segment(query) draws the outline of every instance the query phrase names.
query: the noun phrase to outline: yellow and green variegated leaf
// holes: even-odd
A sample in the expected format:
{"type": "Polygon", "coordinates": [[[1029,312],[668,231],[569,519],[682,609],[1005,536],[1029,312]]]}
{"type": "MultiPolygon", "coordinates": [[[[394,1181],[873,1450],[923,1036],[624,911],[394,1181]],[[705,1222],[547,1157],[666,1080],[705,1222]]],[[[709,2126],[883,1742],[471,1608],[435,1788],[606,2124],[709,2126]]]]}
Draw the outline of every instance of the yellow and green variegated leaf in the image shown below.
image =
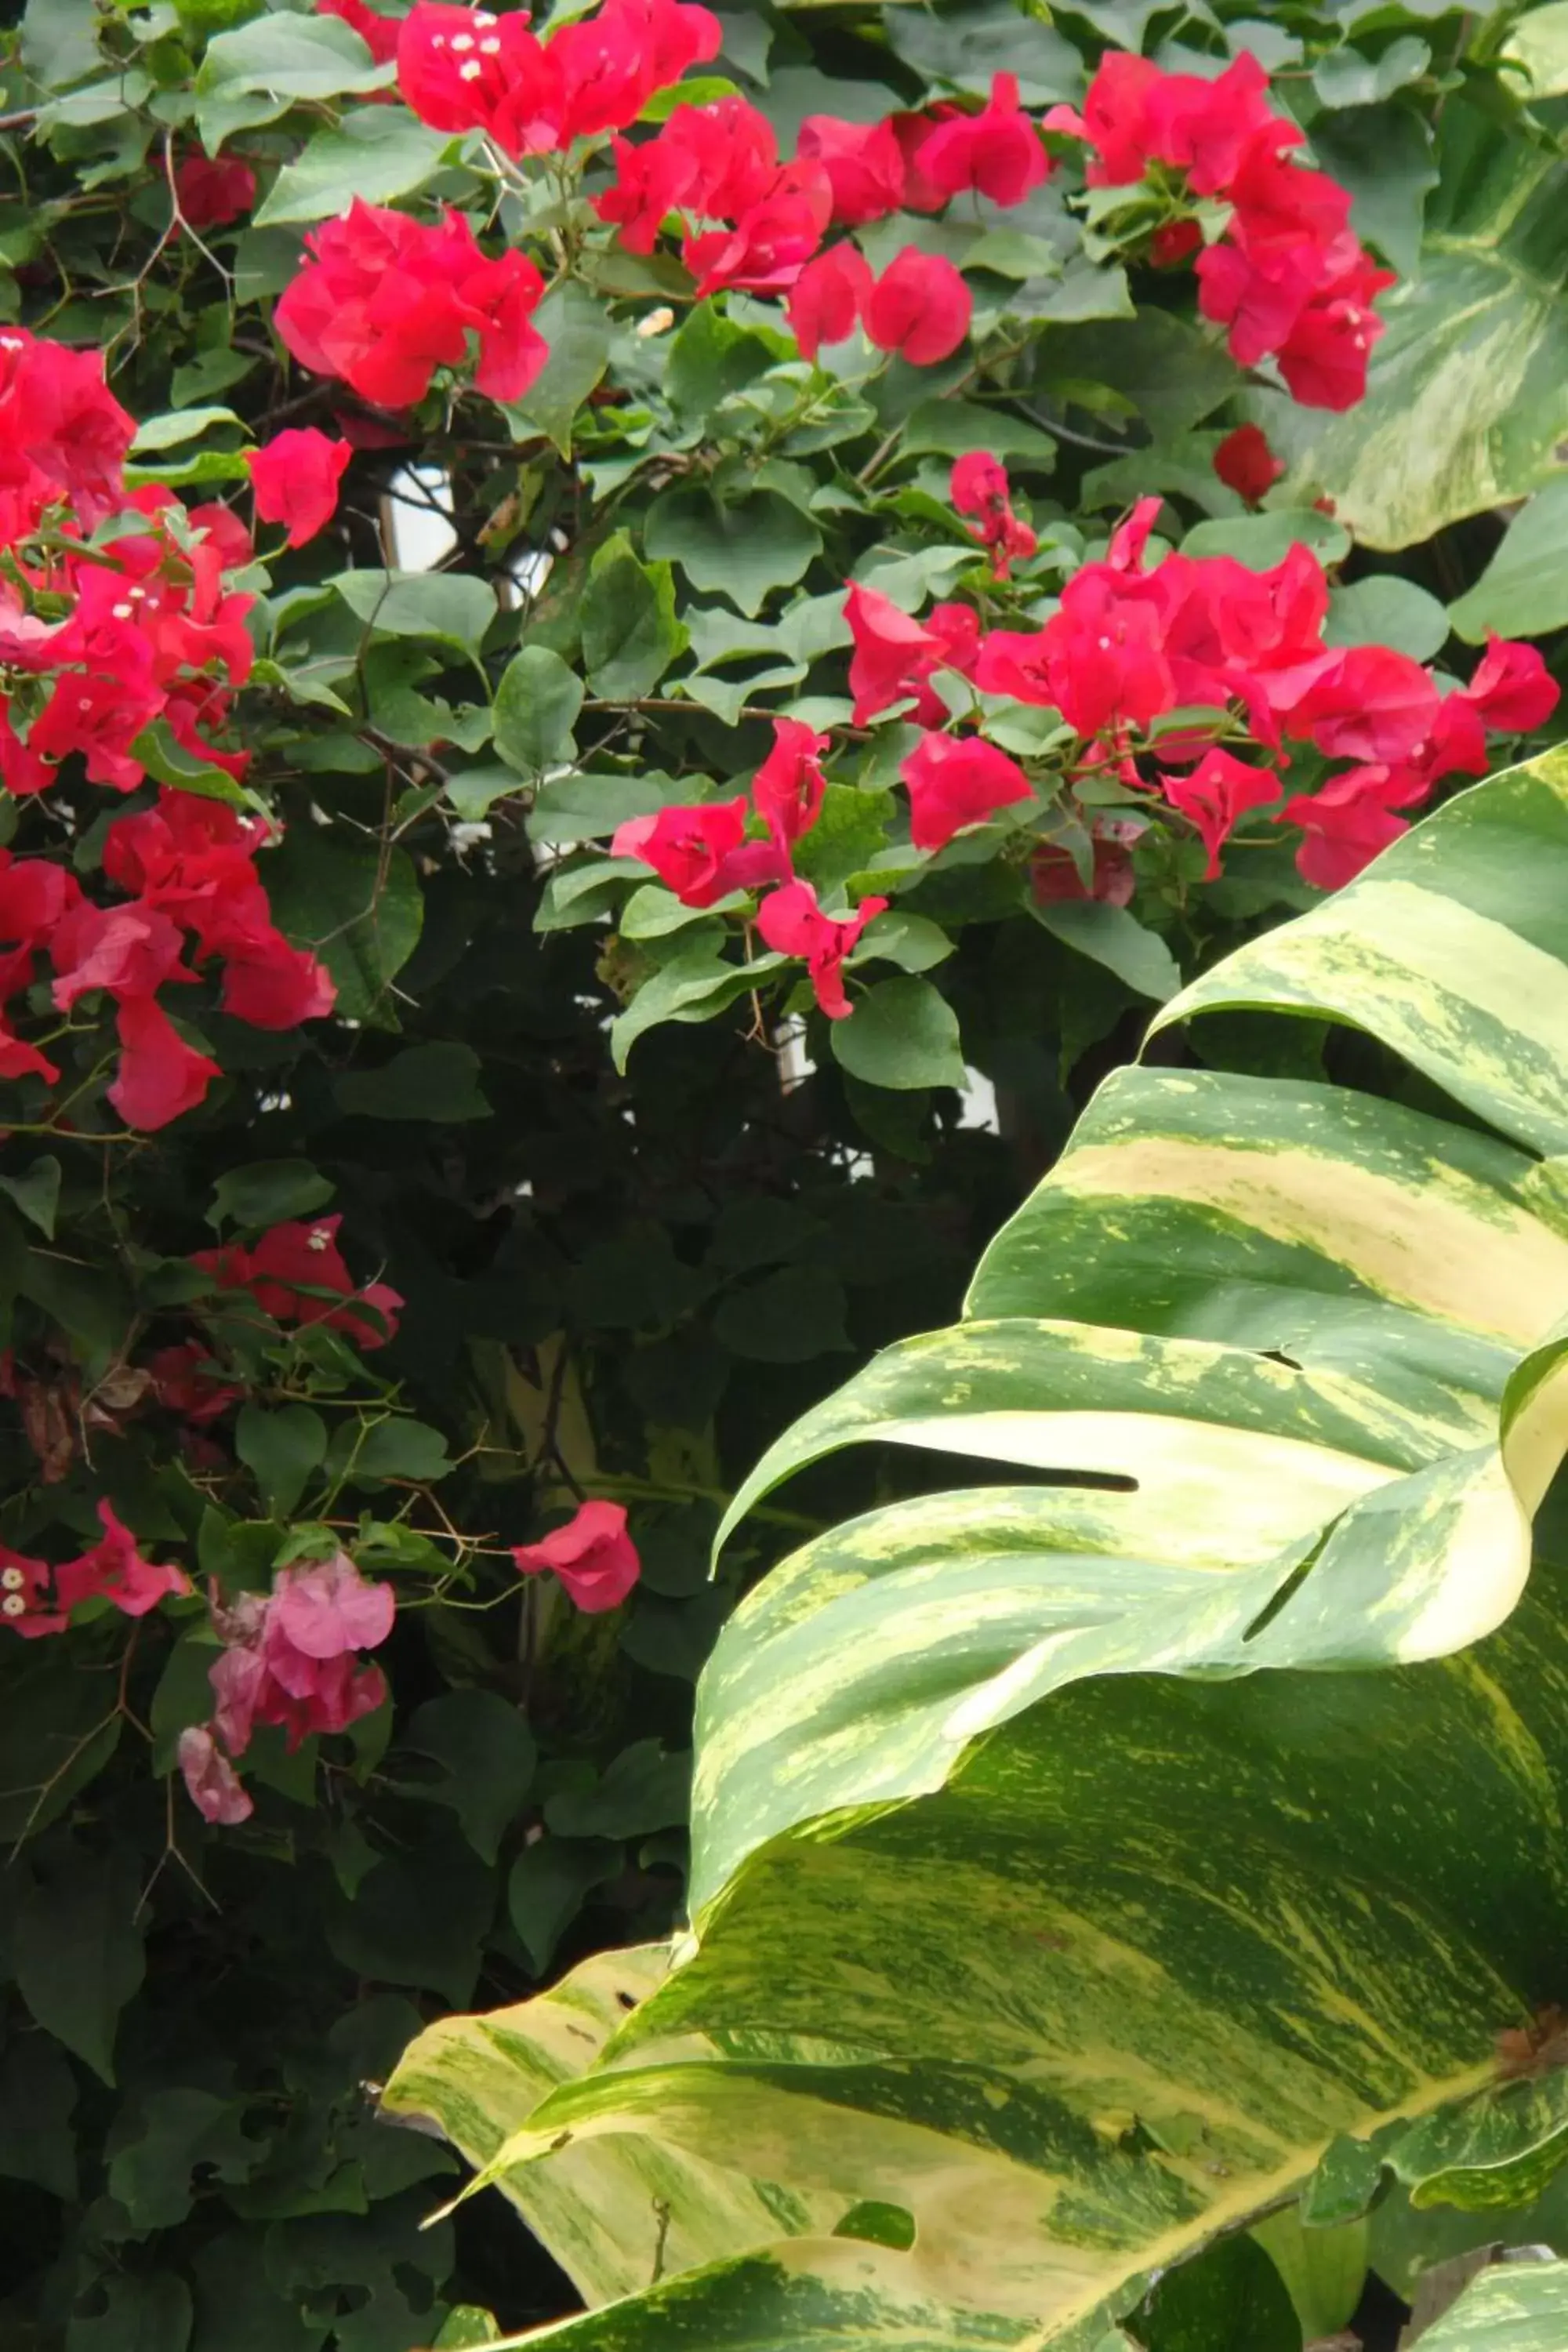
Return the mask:
{"type": "Polygon", "coordinates": [[[1568,2263],[1517,2260],[1492,2265],[1479,2273],[1450,2310],[1420,2339],[1425,2352],[1560,2352],[1568,2340],[1568,2263]]]}
{"type": "MultiPolygon", "coordinates": [[[[502,2164],[491,2176],[591,2305],[634,2294],[668,2271],[684,2273],[741,2247],[835,2223],[840,2208],[823,2213],[819,2200],[764,2186],[657,2141],[623,2138],[571,2146],[549,2167],[502,2164]]],[[[431,2122],[475,2167],[491,2167],[510,2137],[552,2092],[589,2069],[631,2010],[651,1994],[668,1971],[668,1949],[661,1945],[593,1956],[544,1995],[486,2015],[446,2017],[426,2029],[405,2053],[381,2098],[384,2115],[431,2122]]]]}
{"type": "Polygon", "coordinates": [[[672,2331],[737,2352],[817,2340],[1098,2352],[1165,2269],[1312,2186],[1310,2217],[1353,2221],[1391,2169],[1420,2203],[1529,2200],[1568,2150],[1566,2076],[1500,2082],[1496,2042],[1560,1994],[1568,1916],[1568,1545],[1531,1542],[1568,1444],[1568,761],[1544,760],[1479,786],[1415,829],[1336,900],[1237,954],[1162,1015],[1291,1010],[1372,1030],[1458,1106],[1454,1119],[1340,1089],[1175,1069],[1123,1073],[1098,1097],[1059,1164],[986,1253],[961,1324],[889,1349],[778,1441],[735,1500],[727,1527],[794,1473],[851,1444],[952,1458],[950,1491],[889,1503],[816,1538],[762,1581],[728,1623],[699,1690],[691,1927],[668,1973],[587,2068],[498,2105],[485,2174],[510,2186],[620,2149],[639,2181],[654,2152],[741,2185],[706,2239],[710,2266],[557,2331],[563,2347],[656,2347],[672,2331]],[[844,2251],[857,2214],[893,2210],[904,2237],[844,2251]]]}
{"type": "Polygon", "coordinates": [[[1334,499],[1337,516],[1364,545],[1391,550],[1416,544],[1459,519],[1526,497],[1559,467],[1559,446],[1568,434],[1568,318],[1562,297],[1568,276],[1568,242],[1563,232],[1568,169],[1555,145],[1500,132],[1494,119],[1459,100],[1444,110],[1441,179],[1428,200],[1419,267],[1378,300],[1386,329],[1372,352],[1366,398],[1342,415],[1298,407],[1282,392],[1255,394],[1251,411],[1290,467],[1283,495],[1300,505],[1326,491],[1334,499]]]}

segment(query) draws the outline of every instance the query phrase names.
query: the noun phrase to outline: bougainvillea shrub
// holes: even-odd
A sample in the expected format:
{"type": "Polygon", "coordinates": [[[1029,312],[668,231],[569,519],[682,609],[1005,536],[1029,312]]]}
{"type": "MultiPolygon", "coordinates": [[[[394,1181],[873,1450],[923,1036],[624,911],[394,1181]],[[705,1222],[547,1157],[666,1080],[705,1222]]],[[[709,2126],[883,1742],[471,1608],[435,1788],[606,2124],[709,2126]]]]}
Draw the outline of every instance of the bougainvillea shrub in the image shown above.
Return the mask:
{"type": "MultiPolygon", "coordinates": [[[[1554,726],[1551,601],[1521,604],[1496,505],[1537,485],[1484,415],[1418,530],[1368,526],[1358,423],[1423,363],[1421,222],[1463,210],[1485,142],[1549,176],[1553,98],[1458,11],[1263,23],[1151,9],[717,12],[680,0],[524,10],[35,3],[6,37],[0,240],[0,1255],[7,1322],[0,1360],[0,1813],[10,1864],[0,1928],[0,2327],[74,2352],[408,2352],[489,2304],[518,2326],[566,2307],[560,2276],[480,2208],[422,2231],[450,2160],[432,2138],[376,2123],[374,2090],[423,2017],[519,1997],[589,1948],[666,1930],[680,1914],[691,1684],[757,1553],[706,1580],[716,1517],[763,1445],[865,1351],[956,1312],[964,1268],[1152,1007],[1223,947],[1342,885],[1436,797],[1554,726]]],[[[758,1528],[795,1536],[869,1497],[868,1474],[834,1466],[758,1528]]]]}

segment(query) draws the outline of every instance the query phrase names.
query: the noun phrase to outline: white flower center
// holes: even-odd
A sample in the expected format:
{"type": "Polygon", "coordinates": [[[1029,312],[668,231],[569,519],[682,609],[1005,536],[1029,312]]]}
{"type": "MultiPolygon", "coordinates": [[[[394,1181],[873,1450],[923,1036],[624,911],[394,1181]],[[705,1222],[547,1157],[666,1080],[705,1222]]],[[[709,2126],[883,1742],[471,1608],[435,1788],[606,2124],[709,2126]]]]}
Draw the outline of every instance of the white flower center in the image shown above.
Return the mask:
{"type": "Polygon", "coordinates": [[[26,1612],[26,1602],[20,1594],[8,1591],[0,1601],[0,1610],[5,1616],[15,1619],[26,1612]]]}
{"type": "Polygon", "coordinates": [[[476,80],[481,77],[483,69],[479,61],[470,59],[464,62],[458,69],[458,78],[467,82],[476,80]]]}
{"type": "Polygon", "coordinates": [[[24,1572],[20,1568],[13,1565],[6,1568],[0,1575],[0,1588],[6,1592],[16,1592],[25,1589],[26,1580],[24,1572]]]}

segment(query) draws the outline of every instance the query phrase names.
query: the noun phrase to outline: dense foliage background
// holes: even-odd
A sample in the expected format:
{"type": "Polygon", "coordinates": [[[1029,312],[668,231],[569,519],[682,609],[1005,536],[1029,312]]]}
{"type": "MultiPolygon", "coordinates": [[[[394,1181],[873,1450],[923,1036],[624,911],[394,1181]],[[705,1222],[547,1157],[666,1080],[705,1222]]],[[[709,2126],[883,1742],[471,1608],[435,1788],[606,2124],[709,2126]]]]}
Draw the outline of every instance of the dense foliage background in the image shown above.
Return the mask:
{"type": "MultiPolygon", "coordinates": [[[[670,237],[638,254],[589,204],[609,183],[605,121],[554,164],[400,98],[384,19],[208,0],[35,0],[5,37],[0,313],[19,330],[105,360],[111,393],[140,425],[124,479],[255,525],[255,551],[228,541],[199,626],[247,638],[183,653],[184,684],[118,714],[121,772],[66,734],[45,789],[7,752],[9,846],[73,874],[96,904],[131,887],[110,832],[171,793],[281,831],[236,837],[298,962],[268,949],[272,1018],[212,967],[162,1003],[179,1026],[129,1090],[124,968],[87,964],[71,1006],[26,963],[8,1017],[64,1075],[8,1060],[0,1249],[9,1323],[0,1529],[9,1559],[63,1567],[100,1541],[104,1500],[177,1587],[141,1615],[100,1585],[58,1638],[1,1637],[0,2332],[72,2352],[408,2352],[480,2305],[517,2328],[570,2308],[571,2288],[495,2199],[421,2230],[456,2161],[436,2138],[376,2123],[374,2093],[423,2020],[520,1999],[588,1951],[663,1935],[681,1919],[693,1684],[731,1603],[779,1549],[892,1490],[881,1457],[828,1462],[752,1517],[711,1584],[707,1552],[724,1504],[778,1432],[875,1349],[954,1316],[975,1256],[1179,981],[1318,895],[1264,800],[1215,876],[1208,835],[1152,782],[1199,724],[1173,686],[1140,752],[1097,764],[1044,700],[961,683],[857,709],[847,581],[911,615],[954,598],[986,629],[1033,629],[1140,498],[1162,548],[1263,570],[1305,544],[1332,582],[1323,645],[1386,647],[1448,688],[1471,676],[1489,630],[1546,641],[1568,618],[1557,453],[1568,432],[1561,313],[1568,40],[1558,8],[1093,6],[726,8],[692,97],[744,96],[791,154],[807,117],[873,123],[986,97],[1005,72],[1029,115],[1076,105],[1107,50],[1208,77],[1246,50],[1352,204],[1355,234],[1399,275],[1364,401],[1307,402],[1199,318],[1184,223],[1213,241],[1219,209],[1168,172],[1086,192],[1081,140],[1053,129],[1045,183],[868,221],[860,240],[879,274],[908,246],[952,272],[920,289],[968,308],[939,358],[845,339],[805,361],[768,276],[702,300],[670,237]],[[414,394],[305,366],[276,324],[308,232],[361,199],[430,226],[445,204],[542,277],[511,295],[550,349],[543,371],[491,396],[436,327],[414,394]],[[290,1749],[274,1720],[244,1748],[248,1818],[204,1822],[174,1769],[180,1738],[209,1721],[222,1617],[340,1550],[397,1597],[382,1703],[290,1749]],[[826,793],[795,860],[828,906],[891,898],[849,973],[855,1011],[830,1024],[793,955],[753,932],[757,896],[660,888],[620,826],[745,793],[786,712],[825,735],[826,793]],[[975,715],[1030,793],[953,839],[911,844],[898,777],[944,709],[975,715]],[[513,1561],[588,1498],[626,1506],[642,1573],[624,1608],[595,1614],[513,1561]],[[311,426],[346,451],[294,547],[247,451],[311,426]],[[1000,458],[1027,539],[1005,580],[952,498],[956,459],[1000,458]],[[1289,470],[1242,497],[1213,460],[1242,424],[1260,424],[1289,470]]],[[[5,569],[7,678],[28,719],[48,663],[14,615],[55,626],[83,591],[72,528],[115,561],[110,497],[5,569]]],[[[1269,1047],[1271,1067],[1409,1089],[1375,1046],[1305,1023],[1269,1047]]],[[[1293,793],[1372,751],[1319,740],[1294,739],[1293,793]]],[[[6,489],[43,415],[37,383],[5,414],[6,489]]],[[[1539,701],[1492,720],[1494,737],[1550,740],[1539,701]]],[[[665,82],[632,108],[647,136],[675,105],[665,82]]],[[[74,656],[115,678],[111,644],[74,656]]]]}

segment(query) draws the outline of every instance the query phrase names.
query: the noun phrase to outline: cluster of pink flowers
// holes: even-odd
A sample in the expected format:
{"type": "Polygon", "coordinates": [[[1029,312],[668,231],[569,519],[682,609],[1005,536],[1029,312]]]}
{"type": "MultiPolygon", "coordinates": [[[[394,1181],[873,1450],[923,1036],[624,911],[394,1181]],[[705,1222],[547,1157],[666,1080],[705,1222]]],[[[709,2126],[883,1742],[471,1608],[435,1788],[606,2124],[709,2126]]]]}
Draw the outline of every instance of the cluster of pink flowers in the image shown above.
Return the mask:
{"type": "Polygon", "coordinates": [[[946,358],[967,334],[973,308],[969,289],[952,261],[907,245],[878,278],[848,237],[818,251],[832,227],[855,228],[902,211],[935,211],[964,191],[977,191],[1004,205],[1018,205],[1043,182],[1051,167],[1037,126],[1019,109],[1016,79],[1003,73],[978,113],[948,104],[867,126],[824,114],[805,120],[795,160],[781,163],[771,126],[760,111],[740,97],[679,108],[653,138],[636,145],[622,137],[614,142],[615,184],[594,200],[601,217],[618,226],[625,245],[649,253],[672,214],[683,224],[682,255],[701,295],[730,287],[786,295],[790,322],[807,358],[863,325],[872,345],[923,365],[946,358]]]}
{"type": "MultiPolygon", "coordinates": [[[[225,507],[184,508],[166,488],[125,488],[123,467],[135,424],[106,387],[102,359],[9,329],[0,334],[0,538],[9,562],[0,591],[0,782],[17,798],[50,790],[66,759],[79,757],[89,782],[128,794],[147,780],[141,739],[160,722],[184,752],[239,781],[248,758],[215,742],[253,662],[246,615],[253,599],[227,585],[226,572],[251,559],[249,534],[225,507]]],[[[121,1056],[109,1097],[128,1125],[155,1129],[202,1100],[218,1068],[181,1036],[158,997],[163,984],[195,981],[185,947],[223,965],[223,1010],[259,1028],[284,1029],[329,1011],[334,995],[326,970],[277,930],[255,862],[269,829],[218,800],[164,790],[154,807],[114,822],[103,843],[102,875],[124,900],[95,904],[68,866],[0,851],[0,1077],[59,1080],[58,1065],[9,1024],[5,1010],[34,983],[37,956],[49,960],[54,1009],[68,1015],[82,998],[100,994],[112,1002],[121,1056]]]]}
{"type": "Polygon", "coordinates": [[[1376,267],[1349,226],[1351,194],[1330,177],[1293,161],[1287,151],[1305,143],[1302,131],[1267,105],[1267,77],[1255,58],[1243,53],[1215,79],[1164,71],[1147,58],[1113,51],[1101,59],[1080,111],[1058,106],[1046,115],[1046,127],[1081,138],[1095,151],[1086,176],[1092,186],[1131,186],[1158,169],[1179,175],[1186,195],[1231,207],[1222,236],[1207,246],[1195,218],[1179,217],[1155,234],[1153,258],[1171,263],[1195,253],[1201,314],[1226,328],[1231,354],[1246,368],[1273,355],[1294,399],[1306,405],[1342,411],[1363,397],[1369,352],[1383,328],[1371,305],[1394,276],[1376,267]]]}
{"type": "MultiPolygon", "coordinates": [[[[117,820],[106,833],[103,877],[130,896],[115,904],[90,901],[69,869],[44,857],[16,857],[0,849],[0,1008],[30,987],[40,951],[53,965],[53,1004],[67,1014],[84,997],[100,993],[113,1003],[121,1057],[108,1097],[126,1124],[149,1131],[161,1128],[201,1102],[220,1068],[182,1037],[158,998],[163,985],[194,982],[198,975],[184,960],[187,944],[222,963],[222,1009],[255,1027],[281,1031],[330,1011],[335,992],[324,967],[278,931],[254,862],[268,834],[263,824],[214,800],[168,789],[153,807],[117,820]]],[[[40,1048],[8,1027],[0,1011],[0,1077],[35,1075],[56,1084],[60,1071],[40,1048]]]]}
{"type": "MultiPolygon", "coordinates": [[[[1222,845],[1241,815],[1280,802],[1293,746],[1349,765],[1277,808],[1275,820],[1301,829],[1298,864],[1305,879],[1328,889],[1344,883],[1407,826],[1405,814],[1447,776],[1486,772],[1488,731],[1521,733],[1543,722],[1559,693],[1534,647],[1492,639],[1469,684],[1445,692],[1426,667],[1387,646],[1330,647],[1323,640],[1331,588],[1318,559],[1300,543],[1272,571],[1254,572],[1231,558],[1170,554],[1146,570],[1143,556],[1162,502],[1149,498],[1113,536],[1105,560],[1083,565],[1064,586],[1058,607],[1037,630],[983,629],[972,606],[949,602],[917,619],[873,588],[855,583],[847,593],[854,723],[900,709],[923,732],[900,763],[913,846],[934,853],[966,827],[1039,795],[1025,768],[981,732],[955,728],[933,679],[947,671],[985,694],[1058,711],[1077,740],[1052,760],[1051,785],[1111,778],[1147,805],[1164,804],[1191,824],[1209,853],[1208,877],[1218,876],[1222,845]],[[1158,726],[1178,710],[1193,717],[1173,732],[1158,726]],[[1239,740],[1251,760],[1225,747],[1239,740]]],[[[805,958],[819,1006],[833,1019],[849,1013],[841,964],[885,899],[867,898],[851,915],[825,914],[808,884],[793,878],[791,849],[815,824],[823,802],[826,740],[799,720],[779,719],[773,749],[745,796],[666,810],[619,827],[613,853],[647,864],[687,906],[710,907],[737,892],[774,886],[756,912],[757,929],[772,948],[805,958]]],[[[1005,469],[981,452],[954,467],[954,503],[983,517],[981,537],[1000,566],[1031,537],[1013,515],[1005,469]]],[[[1122,816],[1096,843],[1096,876],[1087,891],[1057,852],[1036,877],[1042,896],[1096,895],[1125,903],[1131,888],[1128,851],[1141,826],[1122,816]]]]}
{"type": "Polygon", "coordinates": [[[111,1504],[104,1499],[97,1508],[105,1533],[100,1542],[71,1560],[54,1566],[0,1545],[0,1623],[25,1639],[62,1633],[75,1607],[92,1599],[106,1599],[121,1612],[132,1618],[144,1615],[168,1595],[190,1592],[189,1579],[176,1567],[153,1564],[142,1557],[134,1536],[120,1520],[111,1504]]]}
{"type": "Polygon", "coordinates": [[[502,403],[521,399],[543,367],[549,349],[531,321],[544,284],[533,264],[514,247],[493,260],[481,253],[467,216],[449,208],[437,226],[355,199],[348,213],[307,235],[308,257],[276,304],[273,324],[289,352],[313,373],[338,378],[372,404],[395,410],[422,400],[437,368],[463,367],[471,334],[479,343],[474,382],[479,391],[502,403]]]}
{"type": "Polygon", "coordinates": [[[379,1647],[392,1632],[396,1605],[391,1586],[363,1580],[351,1559],[340,1551],[326,1560],[278,1571],[269,1594],[242,1594],[226,1604],[214,1589],[210,1597],[211,1618],[223,1647],[208,1673],[216,1706],[210,1723],[184,1730],[178,1743],[178,1762],[193,1802],[207,1822],[228,1825],[246,1820],[255,1808],[233,1765],[248,1748],[258,1724],[281,1727],[290,1753],[312,1734],[339,1733],[384,1703],[388,1688],[380,1668],[363,1660],[361,1654],[379,1647]]]}
{"type": "Polygon", "coordinates": [[[842,967],[868,924],[889,905],[885,898],[867,897],[851,915],[825,913],[811,885],[794,877],[791,848],[816,824],[826,787],[820,761],[829,740],[802,721],[781,718],[773,722],[774,748],[752,780],[751,793],[722,802],[667,807],[655,815],[629,820],[616,830],[612,845],[614,856],[639,860],[651,867],[684,904],[703,908],[736,892],[777,884],[763,900],[755,919],[763,940],[777,951],[805,959],[818,1004],[832,1018],[844,1018],[852,1009],[844,988],[842,967]],[[748,812],[764,824],[764,837],[746,839],[748,812]]]}

